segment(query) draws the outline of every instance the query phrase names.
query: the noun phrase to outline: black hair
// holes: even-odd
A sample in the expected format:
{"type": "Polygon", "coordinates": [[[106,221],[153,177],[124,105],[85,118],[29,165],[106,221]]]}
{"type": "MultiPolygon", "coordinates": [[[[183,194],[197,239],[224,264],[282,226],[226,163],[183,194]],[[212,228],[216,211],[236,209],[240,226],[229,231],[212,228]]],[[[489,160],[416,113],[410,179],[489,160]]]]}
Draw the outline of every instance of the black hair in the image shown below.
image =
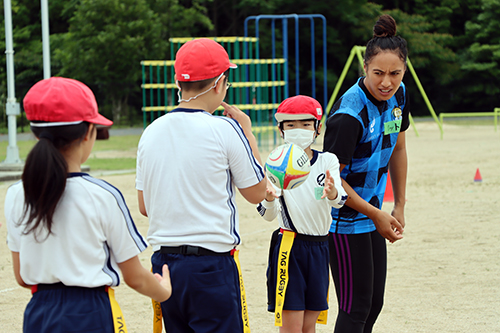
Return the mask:
{"type": "MultiPolygon", "coordinates": [[[[178,81],[178,84],[181,90],[185,92],[189,92],[191,91],[198,92],[203,90],[207,88],[212,85],[219,76],[220,75],[217,76],[209,79],[197,81],[185,82],[178,81]]],[[[229,69],[223,73],[224,75],[224,82],[227,82],[229,73],[229,69]]]]}
{"type": "Polygon", "coordinates": [[[24,235],[34,231],[36,240],[36,232],[40,226],[48,231],[47,236],[52,233],[53,216],[65,189],[68,170],[68,166],[66,160],[61,152],[69,148],[76,143],[80,143],[84,138],[88,130],[90,124],[87,122],[83,122],[75,125],[61,126],[39,127],[32,126],[31,129],[34,134],[39,140],[32,149],[28,155],[25,164],[22,177],[24,192],[24,203],[23,220],[27,217],[26,226],[24,230],[24,235]]]}
{"type": "Polygon", "coordinates": [[[408,53],[406,40],[400,36],[396,36],[396,32],[397,28],[395,20],[390,15],[384,14],[377,21],[373,28],[373,37],[367,44],[364,59],[365,64],[369,63],[373,57],[383,51],[391,51],[397,54],[402,61],[406,64],[407,55],[408,53]]]}
{"type": "MultiPolygon", "coordinates": [[[[302,121],[314,121],[314,129],[316,134],[319,135],[319,127],[320,121],[319,121],[315,118],[310,118],[306,119],[298,119],[296,120],[302,121]]],[[[284,123],[289,122],[296,121],[294,120],[290,120],[284,120],[278,123],[278,126],[282,133],[284,130],[284,123]]]]}

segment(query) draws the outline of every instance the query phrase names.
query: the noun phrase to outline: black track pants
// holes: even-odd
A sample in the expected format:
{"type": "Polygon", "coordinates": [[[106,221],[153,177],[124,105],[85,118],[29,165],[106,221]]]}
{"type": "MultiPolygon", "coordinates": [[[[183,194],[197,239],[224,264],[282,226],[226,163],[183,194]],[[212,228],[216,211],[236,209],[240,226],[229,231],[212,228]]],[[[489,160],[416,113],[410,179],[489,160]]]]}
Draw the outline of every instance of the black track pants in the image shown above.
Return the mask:
{"type": "Polygon", "coordinates": [[[383,304],[387,265],[386,240],[376,231],[363,234],[341,234],[331,233],[329,240],[331,269],[335,285],[339,309],[334,332],[339,333],[366,333],[371,332],[374,324],[382,308],[383,304]]]}

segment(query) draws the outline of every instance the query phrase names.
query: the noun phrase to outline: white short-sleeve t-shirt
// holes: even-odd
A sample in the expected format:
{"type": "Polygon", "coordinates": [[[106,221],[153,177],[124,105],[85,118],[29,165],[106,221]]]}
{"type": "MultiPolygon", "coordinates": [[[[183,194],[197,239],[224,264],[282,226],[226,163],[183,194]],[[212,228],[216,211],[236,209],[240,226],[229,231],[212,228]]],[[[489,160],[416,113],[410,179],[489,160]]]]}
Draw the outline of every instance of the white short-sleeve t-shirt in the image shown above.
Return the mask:
{"type": "Polygon", "coordinates": [[[262,168],[253,155],[249,144],[240,126],[235,120],[225,117],[214,116],[204,110],[184,109],[178,108],[159,118],[146,128],[139,143],[137,159],[136,188],[143,192],[144,200],[150,224],[148,239],[154,251],[159,250],[161,246],[176,246],[187,245],[203,247],[216,252],[227,252],[240,243],[238,215],[235,199],[235,186],[239,188],[247,188],[257,184],[263,179],[264,175],[262,168]]]}
{"type": "Polygon", "coordinates": [[[68,176],[65,190],[59,202],[53,217],[52,233],[48,237],[46,229],[42,229],[35,233],[24,234],[25,226],[23,220],[24,192],[22,182],[17,182],[8,189],[5,202],[5,213],[8,230],[7,242],[10,250],[20,254],[20,273],[23,281],[29,285],[61,282],[68,286],[97,287],[106,285],[117,286],[120,281],[118,263],[128,260],[145,250],[148,245],[138,232],[120,191],[105,181],[94,178],[84,173],[73,173],[68,176]]]}

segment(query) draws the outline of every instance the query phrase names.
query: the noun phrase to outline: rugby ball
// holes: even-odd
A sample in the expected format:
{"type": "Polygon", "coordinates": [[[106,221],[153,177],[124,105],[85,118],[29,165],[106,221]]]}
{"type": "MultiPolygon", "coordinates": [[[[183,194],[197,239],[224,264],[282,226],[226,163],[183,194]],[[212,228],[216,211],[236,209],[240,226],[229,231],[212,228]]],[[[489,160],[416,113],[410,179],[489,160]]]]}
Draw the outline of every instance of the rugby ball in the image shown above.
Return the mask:
{"type": "Polygon", "coordinates": [[[310,172],[310,160],[305,151],[299,146],[292,144],[284,144],[276,148],[270,153],[265,166],[267,178],[277,187],[282,189],[289,190],[297,187],[304,183],[310,172]]]}

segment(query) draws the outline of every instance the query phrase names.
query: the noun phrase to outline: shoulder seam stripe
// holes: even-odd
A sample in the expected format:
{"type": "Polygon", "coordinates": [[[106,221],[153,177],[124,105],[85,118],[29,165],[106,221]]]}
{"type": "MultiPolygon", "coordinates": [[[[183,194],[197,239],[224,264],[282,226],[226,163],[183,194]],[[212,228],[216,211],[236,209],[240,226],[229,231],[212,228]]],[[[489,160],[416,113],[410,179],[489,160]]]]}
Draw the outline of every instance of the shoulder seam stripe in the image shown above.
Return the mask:
{"type": "Polygon", "coordinates": [[[130,213],[124,199],[122,194],[117,188],[103,180],[97,179],[87,175],[81,177],[82,178],[102,188],[107,191],[114,196],[121,211],[126,221],[127,227],[131,236],[134,240],[137,246],[141,252],[145,250],[147,246],[137,229],[134,223],[130,213]]]}

